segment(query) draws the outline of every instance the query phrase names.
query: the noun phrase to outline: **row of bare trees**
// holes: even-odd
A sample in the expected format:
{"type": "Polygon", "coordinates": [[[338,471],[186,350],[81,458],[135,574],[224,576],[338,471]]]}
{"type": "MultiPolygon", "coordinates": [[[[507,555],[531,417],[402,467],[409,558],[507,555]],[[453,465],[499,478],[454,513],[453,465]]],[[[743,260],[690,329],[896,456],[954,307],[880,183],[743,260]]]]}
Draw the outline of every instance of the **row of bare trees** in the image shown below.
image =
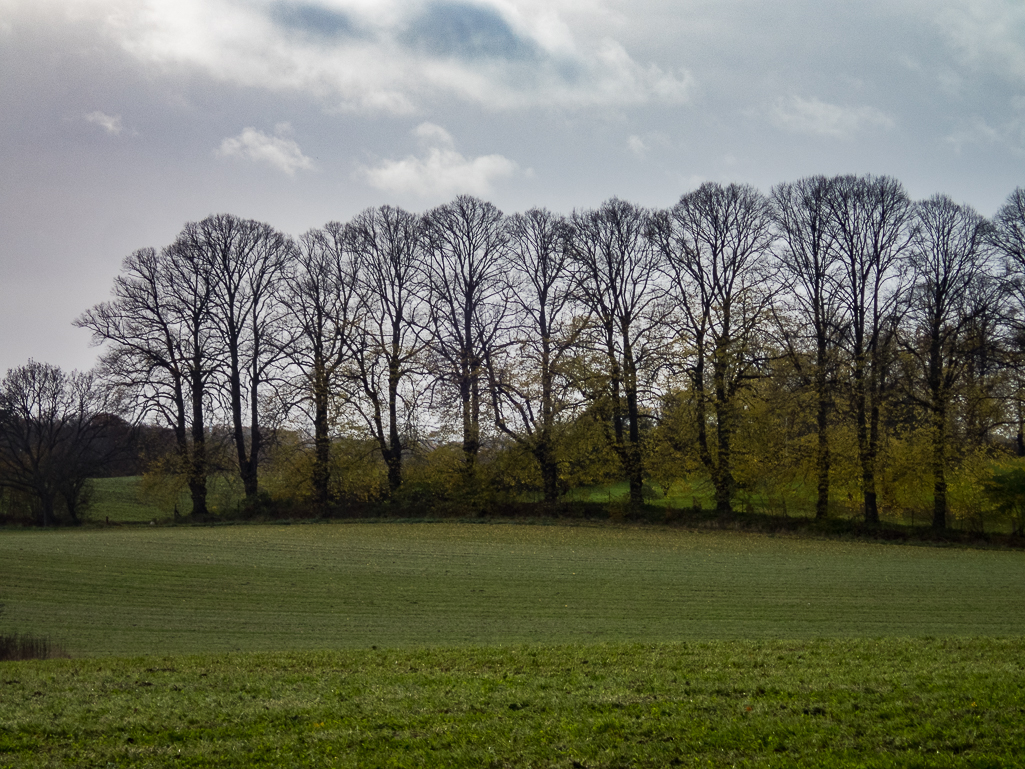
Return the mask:
{"type": "Polygon", "coordinates": [[[897,181],[886,177],[818,177],[776,187],[771,198],[781,244],[779,266],[792,287],[781,305],[792,321],[781,324],[787,349],[801,370],[797,352],[802,346],[815,350],[805,375],[817,394],[817,455],[818,515],[824,515],[828,501],[830,458],[827,426],[835,397],[837,376],[850,376],[866,521],[879,522],[875,474],[880,444],[880,419],[885,400],[893,395],[895,377],[905,385],[899,393],[925,412],[932,437],[933,525],[944,528],[947,514],[946,478],[950,406],[971,372],[998,363],[998,345],[1003,347],[1005,365],[1017,365],[1015,332],[1023,309],[1011,292],[1025,265],[1007,246],[1015,240],[1014,218],[1021,215],[1022,190],[1014,192],[995,223],[941,195],[913,204],[897,181]]]}
{"type": "MultiPolygon", "coordinates": [[[[507,217],[487,202],[466,195],[419,216],[387,205],[291,239],[264,224],[223,215],[188,224],[171,246],[137,251],[126,259],[110,300],[89,310],[77,321],[105,345],[101,373],[107,382],[132,397],[139,415],[148,415],[174,428],[179,469],[187,475],[195,513],[206,512],[207,438],[212,423],[230,424],[239,473],[250,498],[259,492],[259,465],[268,424],[301,419],[313,442],[311,485],[318,504],[330,502],[331,442],[338,433],[363,434],[377,445],[393,494],[403,483],[403,459],[426,434],[448,426],[459,437],[466,488],[477,483],[478,454],[487,437],[515,442],[535,458],[547,500],[560,494],[560,431],[585,413],[599,425],[628,479],[633,503],[642,500],[646,438],[670,401],[685,403],[691,430],[683,436],[713,482],[718,511],[730,515],[736,488],[732,459],[748,392],[768,377],[789,377],[788,387],[814,392],[817,514],[827,515],[831,479],[830,424],[850,412],[856,427],[865,517],[878,522],[876,468],[887,403],[900,398],[927,414],[933,438],[934,526],[946,526],[946,478],[951,420],[971,420],[966,386],[983,383],[992,369],[1016,370],[1025,289],[1025,190],[1016,190],[993,222],[941,195],[915,204],[897,181],[886,176],[810,177],[775,187],[768,197],[748,186],[706,183],[667,210],[652,211],[618,199],[565,218],[541,208],[507,217]]],[[[1001,425],[983,420],[974,427],[985,440],[1001,425]]]]}

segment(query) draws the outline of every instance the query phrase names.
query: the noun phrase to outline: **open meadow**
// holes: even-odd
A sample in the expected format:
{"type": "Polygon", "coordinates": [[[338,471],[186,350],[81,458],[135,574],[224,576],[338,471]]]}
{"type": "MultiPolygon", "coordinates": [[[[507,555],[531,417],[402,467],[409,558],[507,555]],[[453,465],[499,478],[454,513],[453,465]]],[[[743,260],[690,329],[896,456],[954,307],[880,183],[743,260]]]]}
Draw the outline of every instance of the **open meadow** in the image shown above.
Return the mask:
{"type": "Polygon", "coordinates": [[[1025,754],[1025,557],[1021,552],[847,542],[651,527],[478,524],[331,524],[9,531],[0,534],[0,630],[50,636],[74,659],[0,663],[0,766],[92,765],[585,766],[744,765],[1009,766],[1025,754]]]}
{"type": "Polygon", "coordinates": [[[1015,552],[829,541],[726,532],[700,532],[644,527],[432,523],[419,524],[241,525],[205,527],[126,527],[53,531],[5,531],[0,538],[0,600],[7,608],[2,620],[8,629],[53,637],[74,656],[92,656],[345,648],[684,640],[912,636],[1015,636],[1025,634],[1025,555],[1015,552]]]}

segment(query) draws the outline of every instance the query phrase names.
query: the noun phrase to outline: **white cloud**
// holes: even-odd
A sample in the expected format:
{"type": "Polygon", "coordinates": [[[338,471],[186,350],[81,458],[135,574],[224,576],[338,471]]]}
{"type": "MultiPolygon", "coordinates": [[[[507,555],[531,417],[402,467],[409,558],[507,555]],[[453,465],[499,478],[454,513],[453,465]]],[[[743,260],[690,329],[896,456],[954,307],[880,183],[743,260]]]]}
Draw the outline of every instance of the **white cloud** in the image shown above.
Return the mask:
{"type": "Polygon", "coordinates": [[[291,176],[298,170],[311,170],[315,167],[313,161],[303,153],[296,142],[292,139],[284,138],[281,134],[291,132],[290,124],[284,123],[276,125],[276,136],[270,136],[252,127],[245,127],[239,136],[225,138],[216,152],[219,156],[240,158],[269,165],[291,176]]]}
{"type": "Polygon", "coordinates": [[[123,126],[122,117],[118,115],[111,116],[106,114],[101,111],[95,111],[84,116],[85,120],[101,127],[109,134],[118,135],[123,131],[123,126]]]}
{"type": "Polygon", "coordinates": [[[421,143],[421,156],[410,155],[400,160],[385,160],[375,167],[361,169],[360,173],[373,187],[385,191],[411,194],[421,198],[445,198],[464,193],[482,195],[490,192],[494,181],[521,173],[517,163],[498,154],[467,158],[455,150],[452,136],[443,128],[431,123],[423,123],[412,132],[421,143]]]}
{"type": "Polygon", "coordinates": [[[649,148],[641,137],[636,135],[630,135],[627,140],[627,146],[632,153],[639,158],[644,158],[649,148]]]}
{"type": "Polygon", "coordinates": [[[935,16],[937,24],[964,63],[972,66],[990,70],[1010,79],[1025,83],[1025,4],[1003,0],[974,0],[970,2],[947,0],[935,16]]]}
{"type": "Polygon", "coordinates": [[[557,4],[518,0],[436,3],[403,0],[324,0],[318,3],[241,3],[234,0],[139,0],[106,17],[108,30],[126,51],[159,69],[193,69],[215,79],[244,86],[307,93],[335,108],[406,114],[416,112],[428,98],[451,95],[489,108],[622,106],[655,102],[686,103],[694,87],[690,72],[637,61],[616,41],[603,34],[578,34],[561,18],[557,4]]]}
{"type": "Polygon", "coordinates": [[[869,106],[845,107],[825,102],[813,97],[808,99],[796,96],[778,100],[771,112],[770,117],[777,126],[794,132],[845,139],[867,130],[876,129],[891,129],[894,125],[893,119],[881,111],[869,106]]]}
{"type": "Polygon", "coordinates": [[[442,127],[429,122],[423,122],[413,132],[423,147],[441,147],[449,149],[454,149],[454,140],[450,133],[442,127]]]}

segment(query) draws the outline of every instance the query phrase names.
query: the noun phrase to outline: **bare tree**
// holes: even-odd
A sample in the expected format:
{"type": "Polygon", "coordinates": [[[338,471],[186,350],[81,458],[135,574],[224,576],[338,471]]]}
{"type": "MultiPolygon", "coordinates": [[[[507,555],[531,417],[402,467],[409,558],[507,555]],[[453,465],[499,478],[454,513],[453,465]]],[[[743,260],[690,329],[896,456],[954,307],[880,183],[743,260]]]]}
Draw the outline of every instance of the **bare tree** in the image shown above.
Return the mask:
{"type": "Polygon", "coordinates": [[[573,215],[572,252],[576,296],[591,315],[592,344],[605,359],[613,444],[629,480],[631,505],[642,504],[644,475],[641,427],[642,372],[657,359],[662,347],[660,332],[665,312],[658,270],[660,255],[647,237],[651,218],[647,210],[614,197],[598,208],[573,215]]]}
{"type": "Polygon", "coordinates": [[[159,252],[151,248],[137,250],[123,261],[121,274],[115,280],[111,300],[95,306],[76,320],[76,325],[92,330],[94,343],[108,345],[101,358],[100,372],[103,379],[120,393],[140,420],[152,415],[174,430],[179,467],[185,473],[190,491],[193,515],[207,514],[207,463],[205,414],[209,398],[209,383],[215,372],[215,355],[210,305],[213,289],[212,274],[206,263],[178,242],[159,252]]]}
{"type": "Polygon", "coordinates": [[[330,410],[332,398],[336,396],[342,379],[342,369],[347,360],[347,339],[352,321],[355,277],[343,244],[342,226],[332,222],[323,229],[310,230],[296,242],[293,258],[284,274],[284,287],[281,300],[287,312],[284,351],[291,363],[298,369],[300,381],[298,403],[309,405],[314,437],[314,461],[311,480],[316,503],[322,507],[328,505],[331,474],[330,451],[330,410]]]}
{"type": "Polygon", "coordinates": [[[582,330],[581,320],[573,314],[571,301],[572,275],[569,246],[570,228],[565,219],[544,209],[532,209],[525,214],[518,214],[508,218],[509,247],[506,253],[506,277],[509,282],[513,320],[508,331],[508,343],[488,355],[488,372],[497,426],[505,434],[528,449],[537,461],[541,472],[545,501],[555,501],[559,494],[559,470],[556,452],[556,432],[559,416],[571,406],[567,396],[569,383],[565,365],[582,330]]]}
{"type": "Polygon", "coordinates": [[[832,182],[828,177],[816,176],[776,186],[772,191],[773,216],[778,240],[778,262],[789,289],[779,303],[786,306],[782,337],[795,368],[813,387],[816,399],[816,475],[817,479],[816,518],[826,518],[829,507],[831,455],[828,428],[833,399],[831,376],[841,309],[836,275],[838,256],[828,205],[832,182]],[[813,353],[810,369],[804,363],[804,339],[812,337],[813,353]]]}
{"type": "Polygon", "coordinates": [[[215,288],[210,309],[223,346],[222,385],[226,393],[239,469],[246,496],[251,499],[258,493],[258,469],[264,437],[261,427],[261,399],[267,387],[276,381],[282,356],[281,323],[283,308],[280,299],[283,272],[291,250],[289,240],[266,224],[229,215],[214,215],[198,223],[188,223],[174,246],[208,265],[213,274],[215,288]]]}
{"type": "Polygon", "coordinates": [[[994,226],[991,237],[994,244],[1005,257],[1011,260],[1019,271],[1025,271],[1025,188],[1018,188],[1010,195],[994,218],[994,226]]]}
{"type": "Polygon", "coordinates": [[[403,453],[408,447],[416,402],[415,391],[407,386],[415,375],[423,370],[427,306],[422,296],[427,285],[423,264],[422,222],[417,216],[397,208],[383,206],[363,211],[344,227],[345,248],[351,256],[358,307],[355,322],[348,335],[348,361],[346,372],[351,398],[374,439],[387,466],[390,494],[397,492],[402,483],[403,453]]]}
{"type": "Polygon", "coordinates": [[[990,224],[970,207],[958,205],[945,196],[935,196],[916,205],[916,226],[910,257],[916,279],[908,314],[911,337],[905,346],[922,375],[925,393],[914,397],[929,413],[932,448],[931,469],[934,488],[933,528],[945,529],[947,511],[948,413],[956,386],[965,374],[974,354],[972,347],[984,341],[972,332],[983,317],[993,315],[998,296],[991,267],[990,224]]]}
{"type": "Polygon", "coordinates": [[[1025,372],[1021,363],[1022,357],[1020,353],[1025,347],[1025,188],[1016,188],[999,210],[993,220],[992,241],[998,252],[1004,258],[1003,289],[1009,305],[1005,320],[1010,333],[1008,348],[1018,353],[1009,355],[1009,362],[1016,384],[1013,400],[1016,414],[1016,440],[1018,455],[1025,456],[1025,372]]]}
{"type": "Polygon", "coordinates": [[[732,469],[732,457],[738,394],[746,381],[756,375],[763,355],[760,340],[770,300],[768,258],[772,242],[772,211],[768,200],[751,186],[705,183],[692,193],[685,194],[674,208],[659,215],[652,233],[662,253],[674,300],[679,303],[679,335],[693,351],[688,367],[692,388],[700,458],[712,476],[718,514],[723,517],[731,516],[735,482],[732,469]],[[715,439],[714,450],[708,436],[709,416],[714,417],[715,439]]]}
{"type": "Polygon", "coordinates": [[[80,511],[87,480],[99,472],[106,457],[99,450],[113,448],[103,438],[110,423],[105,414],[108,404],[91,373],[65,372],[53,365],[30,361],[26,365],[9,370],[0,384],[0,485],[28,494],[36,501],[36,525],[49,526],[58,523],[58,502],[63,501],[63,507],[72,523],[80,523],[80,511]]]}
{"type": "Polygon", "coordinates": [[[852,372],[853,394],[866,523],[877,524],[879,520],[875,472],[880,440],[880,413],[886,387],[886,377],[900,302],[907,287],[907,254],[912,242],[914,208],[900,181],[884,176],[841,176],[832,180],[828,200],[830,221],[834,229],[839,262],[838,269],[847,333],[841,338],[852,372]]]}
{"type": "Polygon", "coordinates": [[[456,200],[428,212],[423,219],[431,311],[430,322],[433,333],[432,346],[438,362],[438,374],[441,382],[454,388],[458,394],[465,472],[467,481],[472,484],[476,477],[476,464],[481,438],[482,385],[487,387],[485,365],[488,350],[495,344],[506,310],[501,257],[507,245],[507,234],[501,212],[491,204],[469,196],[458,196],[456,200]]]}

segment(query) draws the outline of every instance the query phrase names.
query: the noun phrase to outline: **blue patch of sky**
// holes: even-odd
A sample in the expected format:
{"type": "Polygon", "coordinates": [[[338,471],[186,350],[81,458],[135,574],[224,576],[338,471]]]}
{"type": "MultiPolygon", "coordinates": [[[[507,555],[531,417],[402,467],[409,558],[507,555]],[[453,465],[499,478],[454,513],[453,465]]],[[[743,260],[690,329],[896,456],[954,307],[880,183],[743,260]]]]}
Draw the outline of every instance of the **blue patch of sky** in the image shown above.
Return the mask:
{"type": "Polygon", "coordinates": [[[405,43],[438,56],[451,56],[468,59],[499,58],[514,60],[537,59],[539,51],[533,42],[519,36],[495,10],[467,3],[455,2],[436,2],[429,5],[423,14],[414,20],[403,36],[405,43]]]}
{"type": "Polygon", "coordinates": [[[297,3],[281,0],[272,4],[269,15],[273,21],[283,27],[315,37],[329,39],[354,36],[358,32],[349,17],[338,11],[311,3],[297,3]]]}

